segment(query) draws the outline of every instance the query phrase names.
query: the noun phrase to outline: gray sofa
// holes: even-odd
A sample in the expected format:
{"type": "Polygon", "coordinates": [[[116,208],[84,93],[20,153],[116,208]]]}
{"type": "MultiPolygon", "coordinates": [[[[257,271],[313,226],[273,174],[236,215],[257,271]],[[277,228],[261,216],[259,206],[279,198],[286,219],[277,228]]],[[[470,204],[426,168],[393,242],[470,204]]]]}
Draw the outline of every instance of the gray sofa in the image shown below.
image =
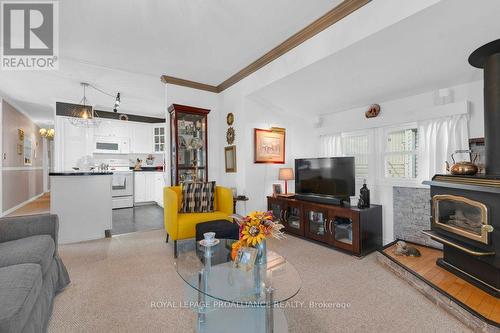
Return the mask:
{"type": "Polygon", "coordinates": [[[0,219],[0,332],[46,332],[53,305],[54,296],[71,282],[67,271],[58,254],[58,216],[45,214],[0,219]]]}

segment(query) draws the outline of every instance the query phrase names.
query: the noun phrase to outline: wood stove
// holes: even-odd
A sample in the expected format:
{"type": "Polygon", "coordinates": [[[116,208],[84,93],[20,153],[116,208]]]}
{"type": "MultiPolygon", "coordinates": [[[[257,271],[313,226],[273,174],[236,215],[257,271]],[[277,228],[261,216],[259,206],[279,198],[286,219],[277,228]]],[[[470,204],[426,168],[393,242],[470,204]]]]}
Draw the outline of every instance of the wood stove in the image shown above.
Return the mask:
{"type": "Polygon", "coordinates": [[[443,257],[437,260],[438,265],[474,284],[494,296],[499,297],[500,293],[500,129],[500,39],[485,45],[473,52],[469,58],[469,63],[475,67],[484,68],[484,98],[485,112],[484,116],[485,130],[486,160],[486,175],[474,176],[435,175],[431,181],[423,182],[431,186],[432,207],[431,230],[423,232],[433,239],[443,244],[443,257]]]}
{"type": "Polygon", "coordinates": [[[423,232],[433,239],[443,244],[443,258],[438,259],[437,264],[488,292],[498,297],[500,289],[500,177],[436,175],[432,181],[424,183],[431,185],[432,208],[431,225],[432,230],[423,232]]]}

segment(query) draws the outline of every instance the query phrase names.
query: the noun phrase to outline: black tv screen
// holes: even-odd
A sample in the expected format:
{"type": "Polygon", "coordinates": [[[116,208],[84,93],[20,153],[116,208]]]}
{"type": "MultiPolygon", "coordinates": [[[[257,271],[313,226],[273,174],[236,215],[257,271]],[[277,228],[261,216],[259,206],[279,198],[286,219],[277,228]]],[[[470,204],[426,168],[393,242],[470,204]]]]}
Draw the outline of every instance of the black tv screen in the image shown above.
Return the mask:
{"type": "Polygon", "coordinates": [[[345,198],[355,195],[355,166],[354,157],[332,157],[329,158],[295,159],[295,166],[296,173],[295,178],[295,191],[297,194],[327,196],[339,198],[345,198]]]}

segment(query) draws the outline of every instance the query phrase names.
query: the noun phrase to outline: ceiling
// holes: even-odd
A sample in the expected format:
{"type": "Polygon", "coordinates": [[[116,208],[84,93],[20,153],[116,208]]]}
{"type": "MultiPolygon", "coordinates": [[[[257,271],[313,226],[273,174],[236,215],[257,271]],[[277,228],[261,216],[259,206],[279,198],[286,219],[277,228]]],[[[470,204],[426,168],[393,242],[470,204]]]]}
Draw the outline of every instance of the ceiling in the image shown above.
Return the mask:
{"type": "Polygon", "coordinates": [[[213,85],[217,85],[343,1],[340,0],[318,0],[308,1],[306,6],[302,0],[256,0],[252,1],[234,0],[151,0],[147,1],[127,0],[66,0],[60,4],[61,32],[61,56],[124,70],[138,69],[142,72],[158,77],[162,74],[213,85]]]}
{"type": "Polygon", "coordinates": [[[306,116],[326,114],[413,95],[482,79],[482,71],[469,65],[467,59],[471,52],[481,45],[500,37],[500,21],[497,16],[500,11],[500,1],[496,0],[471,1],[467,0],[445,0],[312,65],[271,84],[256,93],[256,97],[266,100],[285,110],[306,116]]]}
{"type": "MultiPolygon", "coordinates": [[[[252,1],[234,0],[150,0],[146,1],[128,0],[65,0],[59,2],[60,62],[60,71],[30,72],[3,72],[0,76],[0,92],[10,97],[40,123],[52,122],[53,108],[56,100],[78,102],[82,96],[80,81],[89,82],[108,92],[122,92],[122,105],[119,111],[154,116],[162,116],[164,112],[164,85],[159,81],[162,74],[214,85],[223,81],[265,53],[339,4],[343,0],[319,0],[307,1],[307,5],[301,0],[256,0],[252,1]]],[[[86,97],[99,109],[111,110],[114,99],[91,90],[86,97]]]]}

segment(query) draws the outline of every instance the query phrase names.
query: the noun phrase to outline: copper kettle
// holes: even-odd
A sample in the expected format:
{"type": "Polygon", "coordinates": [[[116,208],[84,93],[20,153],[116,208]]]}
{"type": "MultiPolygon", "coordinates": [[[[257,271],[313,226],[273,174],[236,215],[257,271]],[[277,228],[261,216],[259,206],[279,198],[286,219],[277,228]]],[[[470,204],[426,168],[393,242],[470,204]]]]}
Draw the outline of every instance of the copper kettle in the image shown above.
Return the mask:
{"type": "Polygon", "coordinates": [[[478,157],[478,154],[473,154],[471,150],[458,150],[451,154],[451,158],[453,162],[453,164],[451,167],[448,161],[445,162],[447,171],[454,175],[474,175],[478,173],[479,169],[475,163],[478,157]],[[471,162],[467,161],[456,162],[454,156],[455,154],[459,154],[462,153],[468,153],[470,157],[471,162]]]}

